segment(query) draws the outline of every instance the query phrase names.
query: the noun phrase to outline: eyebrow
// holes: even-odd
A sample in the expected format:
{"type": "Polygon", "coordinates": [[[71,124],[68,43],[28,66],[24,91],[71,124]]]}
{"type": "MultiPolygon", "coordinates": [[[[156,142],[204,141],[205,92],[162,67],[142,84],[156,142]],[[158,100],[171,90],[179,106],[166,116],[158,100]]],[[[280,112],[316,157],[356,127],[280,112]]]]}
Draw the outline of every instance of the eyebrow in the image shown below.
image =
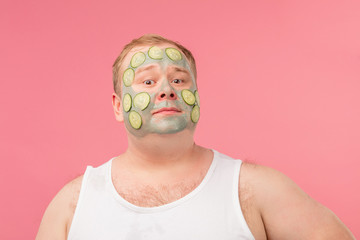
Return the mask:
{"type": "Polygon", "coordinates": [[[151,65],[149,66],[143,67],[136,70],[136,73],[139,73],[145,71],[150,70],[156,67],[156,65],[151,65]]]}
{"type": "Polygon", "coordinates": [[[176,66],[172,66],[174,67],[171,67],[171,69],[176,71],[177,72],[183,72],[189,74],[189,71],[183,68],[181,68],[176,66]]]}

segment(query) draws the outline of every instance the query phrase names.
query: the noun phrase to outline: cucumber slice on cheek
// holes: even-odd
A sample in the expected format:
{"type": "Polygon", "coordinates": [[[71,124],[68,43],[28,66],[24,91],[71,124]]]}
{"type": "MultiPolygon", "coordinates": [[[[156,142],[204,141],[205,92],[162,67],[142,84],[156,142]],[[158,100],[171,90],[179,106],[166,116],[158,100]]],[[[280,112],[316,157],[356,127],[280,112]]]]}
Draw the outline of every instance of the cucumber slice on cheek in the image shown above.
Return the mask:
{"type": "Polygon", "coordinates": [[[130,110],[132,105],[132,102],[131,95],[127,93],[124,95],[123,102],[123,108],[125,112],[131,111],[130,110]]]}
{"type": "Polygon", "coordinates": [[[200,100],[199,95],[197,90],[196,89],[194,93],[196,99],[196,103],[200,108],[200,100]]]}
{"type": "Polygon", "coordinates": [[[191,113],[191,118],[192,122],[197,123],[199,119],[200,115],[200,110],[199,106],[195,105],[192,110],[191,113]]]}
{"type": "MultiPolygon", "coordinates": [[[[150,96],[147,92],[142,92],[137,94],[134,98],[133,102],[135,107],[141,109],[139,110],[143,110],[147,108],[150,102],[150,96]]],[[[130,125],[135,129],[140,129],[142,125],[142,120],[141,115],[137,112],[133,110],[129,112],[129,117],[128,115],[130,125]]],[[[127,113],[131,108],[131,98],[130,94],[126,93],[124,97],[124,109],[127,113]]]]}
{"type": "Polygon", "coordinates": [[[186,104],[190,105],[194,105],[195,103],[195,99],[196,101],[195,95],[189,90],[187,89],[185,89],[181,91],[181,95],[186,104]]]}
{"type": "Polygon", "coordinates": [[[138,93],[134,98],[134,106],[142,110],[143,110],[147,108],[150,102],[150,96],[149,94],[145,92],[140,92],[142,93],[138,93]]]}
{"type": "Polygon", "coordinates": [[[140,128],[142,124],[142,120],[140,114],[135,111],[132,110],[129,114],[129,121],[131,126],[135,129],[140,129],[140,128]]]}

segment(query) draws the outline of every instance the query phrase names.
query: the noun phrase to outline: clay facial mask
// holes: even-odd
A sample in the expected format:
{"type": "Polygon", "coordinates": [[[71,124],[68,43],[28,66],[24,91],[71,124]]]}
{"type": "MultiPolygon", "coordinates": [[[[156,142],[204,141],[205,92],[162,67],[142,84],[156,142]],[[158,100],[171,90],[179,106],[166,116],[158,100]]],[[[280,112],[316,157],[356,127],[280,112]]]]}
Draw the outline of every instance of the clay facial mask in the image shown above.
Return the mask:
{"type": "Polygon", "coordinates": [[[125,125],[129,132],[136,136],[144,136],[149,133],[164,134],[176,133],[185,129],[194,129],[200,117],[200,105],[199,98],[194,77],[190,67],[186,59],[180,51],[174,48],[168,48],[162,49],[156,46],[152,46],[145,52],[141,51],[134,53],[127,68],[124,72],[122,78],[122,95],[124,119],[125,125]],[[186,87],[180,87],[186,85],[180,85],[187,81],[186,87]],[[166,96],[163,99],[160,95],[166,96]]]}

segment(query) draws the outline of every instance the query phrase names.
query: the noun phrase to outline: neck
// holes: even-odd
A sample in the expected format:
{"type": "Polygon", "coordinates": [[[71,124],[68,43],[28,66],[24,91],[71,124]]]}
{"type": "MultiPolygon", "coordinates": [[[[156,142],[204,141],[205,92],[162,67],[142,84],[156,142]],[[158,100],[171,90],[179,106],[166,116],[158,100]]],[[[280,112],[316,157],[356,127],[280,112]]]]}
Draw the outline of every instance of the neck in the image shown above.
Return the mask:
{"type": "Polygon", "coordinates": [[[175,134],[168,134],[164,135],[158,134],[154,134],[139,138],[132,135],[128,133],[128,148],[126,152],[127,157],[132,161],[147,167],[155,167],[159,166],[166,167],[179,163],[184,163],[196,151],[197,145],[195,145],[193,138],[193,132],[185,130],[175,134]]]}

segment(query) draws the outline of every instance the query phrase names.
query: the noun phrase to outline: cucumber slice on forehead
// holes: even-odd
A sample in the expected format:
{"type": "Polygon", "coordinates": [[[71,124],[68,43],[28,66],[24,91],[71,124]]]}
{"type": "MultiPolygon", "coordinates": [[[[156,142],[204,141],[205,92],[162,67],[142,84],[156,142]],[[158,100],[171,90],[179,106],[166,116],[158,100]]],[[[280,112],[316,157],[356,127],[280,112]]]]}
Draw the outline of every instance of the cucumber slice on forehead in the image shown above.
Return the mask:
{"type": "Polygon", "coordinates": [[[138,93],[134,98],[134,106],[142,110],[146,109],[150,102],[150,96],[149,94],[145,92],[140,92],[142,93],[138,93]]]}
{"type": "Polygon", "coordinates": [[[134,54],[132,58],[130,63],[131,67],[136,68],[145,62],[146,56],[143,52],[138,52],[134,54]]]}
{"type": "Polygon", "coordinates": [[[186,89],[185,89],[181,91],[181,95],[184,101],[189,105],[194,105],[195,103],[195,96],[190,90],[186,89]]]}
{"type": "Polygon", "coordinates": [[[131,95],[127,93],[124,95],[123,102],[123,108],[125,112],[131,111],[130,110],[132,105],[132,102],[131,95]]]}
{"type": "Polygon", "coordinates": [[[200,107],[200,100],[199,95],[197,90],[195,90],[194,94],[195,96],[197,105],[200,107]]]}
{"type": "Polygon", "coordinates": [[[197,123],[200,117],[200,109],[198,105],[195,105],[192,110],[191,113],[191,118],[192,122],[197,123]]]}
{"type": "Polygon", "coordinates": [[[129,114],[129,120],[130,124],[134,129],[138,129],[140,128],[142,124],[142,120],[140,114],[135,111],[131,111],[129,114]]]}
{"type": "Polygon", "coordinates": [[[125,70],[123,74],[123,82],[126,87],[132,86],[130,85],[132,84],[135,74],[134,70],[130,68],[129,68],[125,70]]]}
{"type": "Polygon", "coordinates": [[[182,59],[182,55],[181,55],[180,51],[174,48],[166,48],[165,50],[166,54],[170,59],[174,61],[178,61],[182,59]]]}
{"type": "Polygon", "coordinates": [[[150,58],[154,59],[159,60],[163,58],[163,53],[162,49],[158,48],[160,47],[154,46],[152,47],[150,47],[148,51],[148,54],[150,58]]]}

